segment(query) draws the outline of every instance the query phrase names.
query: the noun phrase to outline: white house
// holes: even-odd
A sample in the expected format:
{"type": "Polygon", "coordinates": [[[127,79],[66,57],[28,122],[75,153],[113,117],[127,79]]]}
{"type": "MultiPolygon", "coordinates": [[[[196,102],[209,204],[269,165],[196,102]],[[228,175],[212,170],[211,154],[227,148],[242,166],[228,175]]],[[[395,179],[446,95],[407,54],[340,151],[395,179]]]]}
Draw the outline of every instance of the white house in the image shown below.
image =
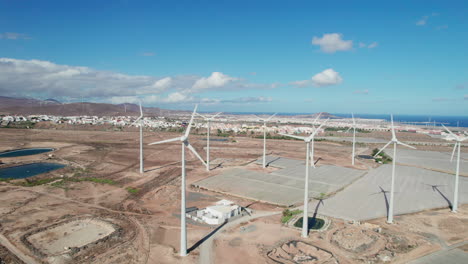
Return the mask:
{"type": "Polygon", "coordinates": [[[207,208],[196,211],[196,214],[187,214],[187,216],[197,221],[204,222],[211,225],[216,225],[220,224],[224,222],[230,218],[239,215],[241,212],[241,207],[235,204],[231,201],[222,199],[224,200],[217,201],[216,205],[205,207],[207,208]]]}

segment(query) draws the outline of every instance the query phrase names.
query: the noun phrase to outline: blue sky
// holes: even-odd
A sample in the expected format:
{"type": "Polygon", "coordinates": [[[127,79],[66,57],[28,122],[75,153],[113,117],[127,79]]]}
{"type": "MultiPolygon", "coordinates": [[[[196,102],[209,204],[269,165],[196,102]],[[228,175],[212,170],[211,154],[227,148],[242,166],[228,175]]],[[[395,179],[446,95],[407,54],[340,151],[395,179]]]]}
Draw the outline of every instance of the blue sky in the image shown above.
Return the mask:
{"type": "Polygon", "coordinates": [[[75,101],[82,97],[89,101],[108,102],[132,102],[138,97],[147,105],[175,109],[189,109],[198,101],[203,111],[318,112],[347,113],[465,115],[468,109],[468,1],[346,1],[50,1],[0,1],[0,94],[8,96],[27,96],[75,101]]]}

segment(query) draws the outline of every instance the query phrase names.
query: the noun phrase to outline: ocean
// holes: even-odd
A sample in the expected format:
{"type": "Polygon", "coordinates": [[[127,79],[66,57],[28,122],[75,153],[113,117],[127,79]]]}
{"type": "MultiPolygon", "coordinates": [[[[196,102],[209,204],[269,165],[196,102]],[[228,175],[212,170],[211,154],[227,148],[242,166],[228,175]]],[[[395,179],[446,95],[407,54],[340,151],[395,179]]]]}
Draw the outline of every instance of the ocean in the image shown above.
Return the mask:
{"type": "MultiPolygon", "coordinates": [[[[464,127],[468,128],[468,116],[441,116],[419,115],[394,115],[394,121],[402,123],[413,123],[419,125],[424,125],[427,123],[432,126],[435,120],[435,126],[441,126],[441,124],[452,127],[464,127]]],[[[372,119],[381,119],[385,120],[390,121],[390,114],[386,115],[380,114],[354,114],[355,118],[372,119]]],[[[258,115],[271,115],[275,113],[249,112],[232,112],[228,114],[249,115],[247,114],[258,115]]],[[[278,113],[278,115],[285,115],[289,116],[300,115],[308,115],[312,113],[278,113]]],[[[351,118],[351,114],[329,113],[338,117],[351,118]]]]}

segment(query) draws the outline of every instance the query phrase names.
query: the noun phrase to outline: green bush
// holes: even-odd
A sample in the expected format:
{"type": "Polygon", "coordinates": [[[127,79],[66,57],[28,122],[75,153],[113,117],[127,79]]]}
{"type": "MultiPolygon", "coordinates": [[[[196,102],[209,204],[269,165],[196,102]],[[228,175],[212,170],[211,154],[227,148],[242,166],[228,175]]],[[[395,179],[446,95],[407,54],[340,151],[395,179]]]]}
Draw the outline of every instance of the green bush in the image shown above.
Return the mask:
{"type": "Polygon", "coordinates": [[[293,216],[299,214],[303,212],[300,210],[296,210],[290,211],[289,209],[285,209],[283,212],[283,215],[281,219],[281,222],[284,223],[288,222],[293,216]]]}
{"type": "Polygon", "coordinates": [[[139,190],[135,188],[128,187],[127,190],[129,193],[134,194],[138,193],[139,190]]]}

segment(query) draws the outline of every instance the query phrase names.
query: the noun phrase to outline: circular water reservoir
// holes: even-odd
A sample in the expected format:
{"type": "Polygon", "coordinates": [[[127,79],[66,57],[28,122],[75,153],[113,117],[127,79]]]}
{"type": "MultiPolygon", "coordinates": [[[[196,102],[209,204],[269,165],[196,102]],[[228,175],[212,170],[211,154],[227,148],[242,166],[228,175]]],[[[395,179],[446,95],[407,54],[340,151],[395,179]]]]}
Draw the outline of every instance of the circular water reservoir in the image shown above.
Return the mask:
{"type": "Polygon", "coordinates": [[[0,178],[5,179],[21,179],[30,177],[55,170],[65,167],[65,165],[56,163],[34,163],[30,164],[4,168],[0,168],[0,178]]]}
{"type": "Polygon", "coordinates": [[[15,157],[33,155],[49,152],[55,150],[52,148],[29,148],[27,149],[20,149],[2,152],[0,152],[0,158],[5,157],[15,157]]]}

